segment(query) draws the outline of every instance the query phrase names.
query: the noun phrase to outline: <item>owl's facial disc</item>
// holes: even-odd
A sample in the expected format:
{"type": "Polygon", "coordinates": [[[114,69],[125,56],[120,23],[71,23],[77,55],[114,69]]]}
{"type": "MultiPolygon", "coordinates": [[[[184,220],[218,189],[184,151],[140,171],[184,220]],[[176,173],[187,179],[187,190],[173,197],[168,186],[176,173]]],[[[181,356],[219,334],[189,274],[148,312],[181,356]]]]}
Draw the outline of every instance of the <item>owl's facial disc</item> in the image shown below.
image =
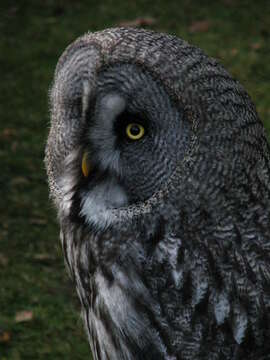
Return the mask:
{"type": "Polygon", "coordinates": [[[169,96],[159,83],[154,80],[151,75],[143,72],[135,66],[123,64],[100,73],[98,81],[95,99],[87,117],[88,128],[85,135],[86,139],[84,153],[81,158],[81,169],[84,180],[80,191],[81,207],[81,213],[88,222],[103,227],[111,222],[111,215],[114,210],[123,207],[145,201],[164,186],[172,174],[178,161],[184,156],[187,147],[189,135],[189,123],[183,120],[183,111],[175,107],[169,96]]]}

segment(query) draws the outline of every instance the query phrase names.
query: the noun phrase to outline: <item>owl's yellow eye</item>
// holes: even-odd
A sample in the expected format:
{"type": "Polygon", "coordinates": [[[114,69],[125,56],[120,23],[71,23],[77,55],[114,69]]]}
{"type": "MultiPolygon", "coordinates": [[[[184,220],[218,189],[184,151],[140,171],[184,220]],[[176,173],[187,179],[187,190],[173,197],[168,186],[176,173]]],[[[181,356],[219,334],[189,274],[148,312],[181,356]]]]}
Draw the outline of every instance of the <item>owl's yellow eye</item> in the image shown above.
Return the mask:
{"type": "Polygon", "coordinates": [[[144,135],[145,131],[144,127],[140,124],[136,123],[131,123],[127,125],[126,130],[126,134],[129,139],[133,140],[137,140],[141,139],[144,135]]]}

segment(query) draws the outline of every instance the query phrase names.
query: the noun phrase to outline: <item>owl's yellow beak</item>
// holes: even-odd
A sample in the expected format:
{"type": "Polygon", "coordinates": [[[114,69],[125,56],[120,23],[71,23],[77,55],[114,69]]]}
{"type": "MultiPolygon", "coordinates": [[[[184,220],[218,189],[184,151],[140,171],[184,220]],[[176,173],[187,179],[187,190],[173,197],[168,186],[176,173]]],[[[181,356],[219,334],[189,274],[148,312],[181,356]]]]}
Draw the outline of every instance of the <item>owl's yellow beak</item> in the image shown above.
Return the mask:
{"type": "Polygon", "coordinates": [[[88,177],[89,174],[91,170],[91,166],[89,158],[89,156],[88,152],[84,152],[82,158],[81,166],[82,172],[84,176],[84,177],[88,177]]]}

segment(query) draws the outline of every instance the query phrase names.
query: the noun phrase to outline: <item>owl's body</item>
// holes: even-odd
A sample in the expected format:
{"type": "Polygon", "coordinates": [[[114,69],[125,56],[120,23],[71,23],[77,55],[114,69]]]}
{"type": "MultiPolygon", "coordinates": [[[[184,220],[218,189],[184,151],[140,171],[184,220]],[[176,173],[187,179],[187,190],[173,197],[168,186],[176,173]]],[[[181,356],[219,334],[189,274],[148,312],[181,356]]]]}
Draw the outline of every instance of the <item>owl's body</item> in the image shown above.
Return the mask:
{"type": "Polygon", "coordinates": [[[140,359],[223,360],[240,359],[261,360],[270,358],[270,154],[264,131],[253,104],[243,88],[214,60],[209,58],[200,50],[175,37],[147,31],[121,28],[107,30],[82,36],[64,52],[57,66],[54,85],[51,92],[52,122],[46,153],[46,162],[52,196],[57,207],[61,229],[61,237],[66,263],[77,289],[94,359],[140,359]],[[130,123],[133,134],[129,134],[130,123]]]}

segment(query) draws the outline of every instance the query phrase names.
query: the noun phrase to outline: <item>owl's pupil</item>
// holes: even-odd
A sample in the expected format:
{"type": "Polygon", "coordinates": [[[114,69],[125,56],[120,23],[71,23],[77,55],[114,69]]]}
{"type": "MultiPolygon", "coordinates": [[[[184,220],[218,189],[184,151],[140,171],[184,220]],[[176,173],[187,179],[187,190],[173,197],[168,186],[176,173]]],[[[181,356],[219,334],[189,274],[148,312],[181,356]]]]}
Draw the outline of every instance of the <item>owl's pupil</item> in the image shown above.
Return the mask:
{"type": "Polygon", "coordinates": [[[130,131],[131,135],[135,136],[139,134],[140,133],[140,129],[139,126],[134,124],[130,129],[130,131]]]}

